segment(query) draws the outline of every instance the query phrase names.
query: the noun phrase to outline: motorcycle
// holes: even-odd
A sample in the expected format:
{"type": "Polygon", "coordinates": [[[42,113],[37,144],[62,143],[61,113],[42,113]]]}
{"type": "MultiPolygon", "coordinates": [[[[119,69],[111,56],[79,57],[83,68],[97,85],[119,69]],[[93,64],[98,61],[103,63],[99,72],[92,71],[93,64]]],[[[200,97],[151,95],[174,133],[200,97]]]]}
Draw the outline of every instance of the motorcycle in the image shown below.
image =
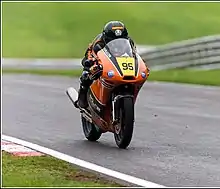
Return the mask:
{"type": "MultiPolygon", "coordinates": [[[[125,149],[129,146],[133,134],[135,113],[134,108],[136,100],[140,90],[147,79],[149,75],[149,70],[142,59],[132,48],[128,39],[115,39],[105,45],[105,47],[97,53],[96,59],[98,60],[97,64],[91,67],[89,74],[89,78],[93,81],[87,93],[87,97],[88,107],[84,109],[79,107],[84,135],[90,141],[95,141],[99,139],[103,133],[110,132],[114,134],[115,141],[118,147],[125,149]]],[[[66,91],[66,93],[73,104],[75,103],[78,98],[78,92],[73,87],[69,87],[66,91]]]]}

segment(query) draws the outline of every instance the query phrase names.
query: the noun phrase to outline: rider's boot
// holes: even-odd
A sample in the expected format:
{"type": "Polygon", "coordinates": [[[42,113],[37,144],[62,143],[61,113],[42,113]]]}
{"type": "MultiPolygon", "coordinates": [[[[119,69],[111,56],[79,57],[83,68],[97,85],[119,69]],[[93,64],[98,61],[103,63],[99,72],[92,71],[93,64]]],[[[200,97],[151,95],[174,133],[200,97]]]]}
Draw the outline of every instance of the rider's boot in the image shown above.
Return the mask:
{"type": "Polygon", "coordinates": [[[79,105],[82,108],[86,108],[88,107],[87,94],[90,84],[91,86],[92,80],[91,82],[88,76],[88,71],[83,71],[82,76],[80,78],[80,87],[78,93],[78,100],[73,104],[78,108],[79,105]]]}
{"type": "Polygon", "coordinates": [[[88,87],[82,86],[81,84],[79,91],[78,92],[79,96],[78,97],[78,101],[77,105],[81,107],[82,108],[87,108],[88,107],[88,103],[87,98],[88,87]]]}

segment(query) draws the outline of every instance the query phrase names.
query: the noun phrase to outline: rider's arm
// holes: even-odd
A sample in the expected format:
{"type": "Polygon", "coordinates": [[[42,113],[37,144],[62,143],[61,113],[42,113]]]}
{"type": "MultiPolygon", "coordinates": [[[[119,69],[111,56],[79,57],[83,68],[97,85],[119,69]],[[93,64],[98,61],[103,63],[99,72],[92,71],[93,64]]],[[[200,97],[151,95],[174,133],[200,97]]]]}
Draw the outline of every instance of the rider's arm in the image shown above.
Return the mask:
{"type": "Polygon", "coordinates": [[[98,51],[99,51],[104,48],[104,44],[100,41],[96,43],[93,48],[94,53],[97,55],[98,51]]]}
{"type": "Polygon", "coordinates": [[[133,49],[136,51],[136,46],[133,40],[129,37],[128,38],[133,49]]]}
{"type": "Polygon", "coordinates": [[[87,59],[91,59],[92,57],[92,52],[93,44],[89,44],[89,45],[85,54],[85,55],[87,59]]]}
{"type": "Polygon", "coordinates": [[[96,56],[98,51],[102,49],[102,47],[99,42],[97,42],[93,43],[89,44],[89,45],[85,53],[85,56],[82,62],[82,65],[85,67],[90,67],[95,64],[93,63],[95,62],[97,57],[96,56]]]}

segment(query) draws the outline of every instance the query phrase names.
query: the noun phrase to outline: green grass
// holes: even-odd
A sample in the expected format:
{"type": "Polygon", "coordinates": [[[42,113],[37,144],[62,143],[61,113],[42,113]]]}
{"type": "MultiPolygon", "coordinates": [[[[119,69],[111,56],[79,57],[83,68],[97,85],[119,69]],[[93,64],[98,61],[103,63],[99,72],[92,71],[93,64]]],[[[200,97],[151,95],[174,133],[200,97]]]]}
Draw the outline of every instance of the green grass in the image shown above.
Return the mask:
{"type": "Polygon", "coordinates": [[[173,70],[154,71],[152,71],[152,74],[150,74],[149,80],[154,81],[163,81],[172,82],[183,83],[196,84],[207,85],[220,86],[220,69],[212,70],[200,70],[180,69],[171,69],[173,70]]]}
{"type": "MultiPolygon", "coordinates": [[[[220,69],[212,70],[201,70],[181,69],[171,69],[173,70],[152,71],[150,73],[150,77],[149,75],[148,81],[163,81],[172,82],[183,83],[196,84],[207,85],[220,86],[220,69]]],[[[17,73],[22,74],[27,73],[31,74],[48,75],[57,75],[74,77],[77,76],[77,77],[81,75],[81,70],[27,70],[9,69],[5,69],[4,68],[3,73],[17,73]]]]}
{"type": "Polygon", "coordinates": [[[22,157],[14,156],[6,152],[2,152],[3,160],[2,158],[3,187],[65,187],[63,186],[70,187],[108,187],[106,186],[113,187],[120,186],[119,184],[99,178],[97,176],[87,172],[77,169],[68,163],[49,156],[27,157],[22,157]]]}
{"type": "Polygon", "coordinates": [[[39,2],[26,3],[16,2],[3,2],[3,57],[81,57],[83,56],[88,44],[102,29],[104,24],[110,20],[121,20],[126,24],[131,37],[139,44],[161,44],[169,42],[208,35],[217,34],[220,32],[220,3],[164,3],[149,3],[145,2],[139,3],[129,2],[107,3],[82,3],[70,2],[66,3],[50,2],[51,3],[39,2]]]}

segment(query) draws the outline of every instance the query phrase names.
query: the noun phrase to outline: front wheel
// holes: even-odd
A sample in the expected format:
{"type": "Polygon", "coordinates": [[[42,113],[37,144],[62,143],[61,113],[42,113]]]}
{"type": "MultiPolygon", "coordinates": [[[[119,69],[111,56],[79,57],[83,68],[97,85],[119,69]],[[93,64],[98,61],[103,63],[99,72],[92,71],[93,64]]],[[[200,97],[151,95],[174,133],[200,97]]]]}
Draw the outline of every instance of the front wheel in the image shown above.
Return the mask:
{"type": "Polygon", "coordinates": [[[96,141],[101,137],[102,133],[98,127],[97,127],[92,123],[91,123],[88,121],[81,115],[81,118],[83,129],[84,134],[86,138],[90,141],[96,141]]]}
{"type": "Polygon", "coordinates": [[[122,98],[120,104],[120,122],[119,122],[117,131],[115,131],[114,136],[116,143],[119,148],[123,148],[123,149],[127,148],[131,141],[133,133],[134,121],[134,106],[133,99],[131,98],[122,98]]]}

